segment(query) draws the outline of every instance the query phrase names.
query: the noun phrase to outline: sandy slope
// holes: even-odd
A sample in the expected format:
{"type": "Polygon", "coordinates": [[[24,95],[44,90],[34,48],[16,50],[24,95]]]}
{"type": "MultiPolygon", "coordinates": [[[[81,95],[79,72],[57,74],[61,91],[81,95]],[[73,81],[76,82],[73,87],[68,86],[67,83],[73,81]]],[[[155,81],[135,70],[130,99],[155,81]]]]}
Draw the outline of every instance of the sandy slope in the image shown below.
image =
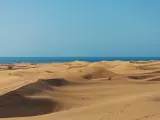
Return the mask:
{"type": "Polygon", "coordinates": [[[76,61],[71,63],[61,63],[39,64],[25,64],[23,63],[15,65],[13,70],[7,70],[7,65],[0,65],[0,95],[0,119],[11,120],[54,120],[52,119],[59,120],[160,120],[160,77],[160,61],[143,61],[133,62],[111,61],[113,62],[105,61],[94,63],[76,61]]]}

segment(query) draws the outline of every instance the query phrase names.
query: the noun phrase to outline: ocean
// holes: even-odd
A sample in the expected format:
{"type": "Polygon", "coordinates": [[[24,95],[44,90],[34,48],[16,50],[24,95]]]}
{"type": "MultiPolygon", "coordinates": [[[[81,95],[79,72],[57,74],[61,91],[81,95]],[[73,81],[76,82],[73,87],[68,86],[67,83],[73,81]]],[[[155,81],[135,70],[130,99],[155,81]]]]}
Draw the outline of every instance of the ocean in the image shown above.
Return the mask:
{"type": "Polygon", "coordinates": [[[15,63],[22,63],[20,62],[25,63],[44,63],[59,62],[70,62],[78,60],[79,61],[97,62],[100,61],[112,61],[117,60],[126,61],[130,61],[145,60],[160,60],[160,57],[0,57],[0,64],[15,63]]]}

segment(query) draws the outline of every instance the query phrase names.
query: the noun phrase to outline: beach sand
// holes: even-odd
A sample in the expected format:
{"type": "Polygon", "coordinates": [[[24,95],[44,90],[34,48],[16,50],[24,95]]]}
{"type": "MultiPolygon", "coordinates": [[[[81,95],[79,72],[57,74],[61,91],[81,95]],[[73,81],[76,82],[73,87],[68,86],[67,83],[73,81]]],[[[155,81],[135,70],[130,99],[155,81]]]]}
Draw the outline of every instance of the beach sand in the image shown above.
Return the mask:
{"type": "Polygon", "coordinates": [[[70,120],[160,120],[160,61],[108,61],[96,62],[92,63],[90,62],[74,61],[76,62],[56,63],[46,63],[40,64],[22,63],[18,63],[13,65],[13,69],[8,70],[8,65],[0,64],[0,120],[70,120]]]}

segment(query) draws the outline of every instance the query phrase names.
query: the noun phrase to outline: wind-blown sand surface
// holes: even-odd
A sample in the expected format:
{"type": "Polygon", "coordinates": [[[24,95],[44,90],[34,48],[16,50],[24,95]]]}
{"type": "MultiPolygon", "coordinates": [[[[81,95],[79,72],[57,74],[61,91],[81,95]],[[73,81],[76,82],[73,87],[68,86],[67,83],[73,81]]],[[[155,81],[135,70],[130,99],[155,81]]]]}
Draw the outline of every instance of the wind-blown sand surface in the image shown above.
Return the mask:
{"type": "Polygon", "coordinates": [[[36,64],[24,63],[15,64],[12,70],[8,70],[7,67],[9,65],[0,65],[0,119],[9,120],[160,120],[160,61],[139,61],[133,62],[125,61],[106,61],[91,63],[87,62],[75,61],[76,62],[36,64]]]}

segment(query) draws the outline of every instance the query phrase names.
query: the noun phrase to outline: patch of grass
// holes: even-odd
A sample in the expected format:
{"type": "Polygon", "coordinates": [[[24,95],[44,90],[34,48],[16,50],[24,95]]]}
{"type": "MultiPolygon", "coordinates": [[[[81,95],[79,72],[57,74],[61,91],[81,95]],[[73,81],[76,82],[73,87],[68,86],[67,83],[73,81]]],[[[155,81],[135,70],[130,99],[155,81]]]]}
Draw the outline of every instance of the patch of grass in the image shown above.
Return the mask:
{"type": "Polygon", "coordinates": [[[109,77],[108,80],[111,80],[112,78],[113,77],[109,77]]]}
{"type": "Polygon", "coordinates": [[[92,78],[92,74],[86,74],[88,75],[84,75],[83,78],[86,79],[91,79],[92,78]]]}
{"type": "Polygon", "coordinates": [[[13,69],[13,65],[8,65],[7,68],[8,70],[12,70],[13,69]]]}

